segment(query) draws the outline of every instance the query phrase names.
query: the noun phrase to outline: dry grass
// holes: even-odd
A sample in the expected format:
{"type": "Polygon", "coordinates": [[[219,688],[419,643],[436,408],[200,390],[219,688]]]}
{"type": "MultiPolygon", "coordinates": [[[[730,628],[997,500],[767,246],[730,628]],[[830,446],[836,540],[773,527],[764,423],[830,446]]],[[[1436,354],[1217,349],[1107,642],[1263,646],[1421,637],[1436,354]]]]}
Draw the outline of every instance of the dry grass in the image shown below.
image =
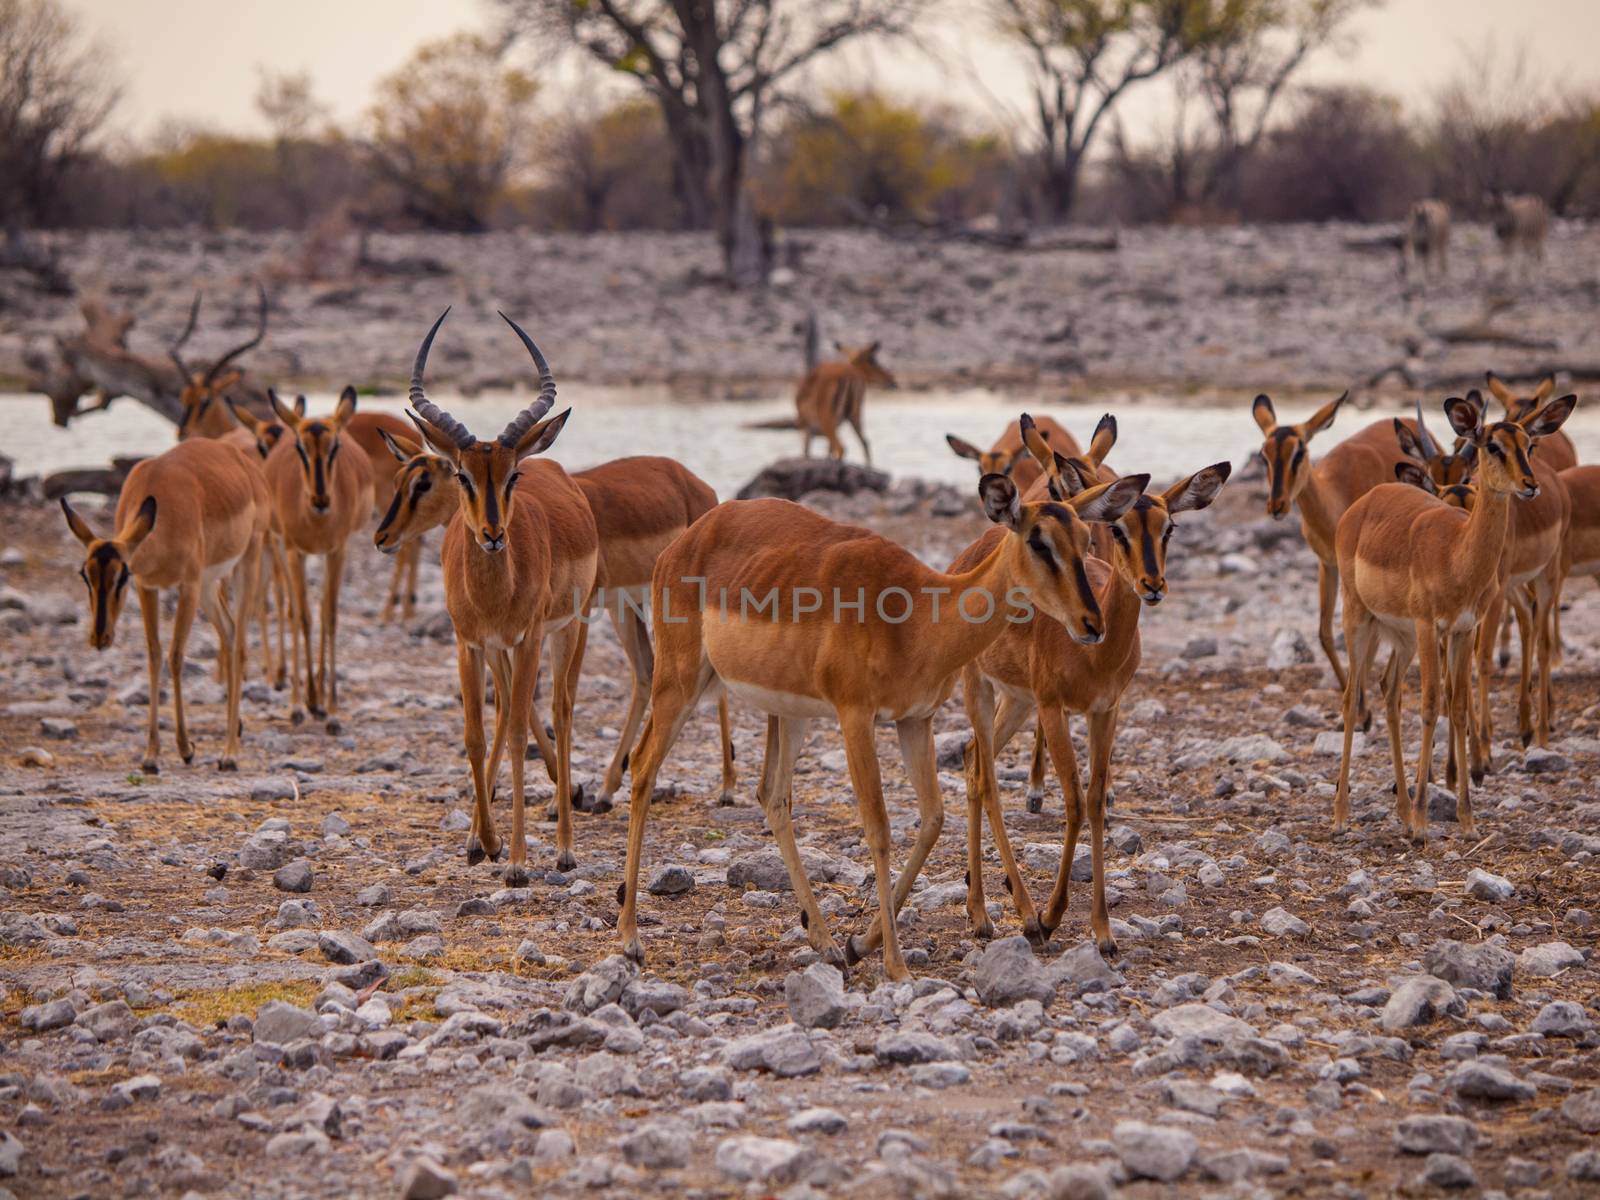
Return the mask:
{"type": "Polygon", "coordinates": [[[177,1018],[199,1027],[222,1025],[234,1015],[245,1014],[253,1019],[264,1005],[273,1001],[280,1001],[301,1007],[308,1007],[321,988],[314,980],[298,980],[246,984],[233,988],[187,992],[176,998],[164,1009],[177,1018]]]}

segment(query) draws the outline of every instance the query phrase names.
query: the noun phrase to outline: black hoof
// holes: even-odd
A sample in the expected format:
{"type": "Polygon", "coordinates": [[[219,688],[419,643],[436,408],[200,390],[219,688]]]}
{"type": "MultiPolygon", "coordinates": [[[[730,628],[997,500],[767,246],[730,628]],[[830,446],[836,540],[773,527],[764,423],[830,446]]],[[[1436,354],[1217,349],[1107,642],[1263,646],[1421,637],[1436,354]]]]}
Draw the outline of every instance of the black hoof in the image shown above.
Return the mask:
{"type": "Polygon", "coordinates": [[[525,865],[519,864],[507,866],[502,874],[502,881],[508,888],[519,888],[528,886],[531,876],[525,865]]]}
{"type": "Polygon", "coordinates": [[[1533,735],[1531,731],[1530,732],[1526,732],[1521,735],[1521,744],[1524,749],[1528,748],[1533,739],[1533,735]]]}
{"type": "Polygon", "coordinates": [[[1027,797],[1026,803],[1027,811],[1032,814],[1037,814],[1042,812],[1043,804],[1043,793],[1035,794],[1030,792],[1027,797]]]}
{"type": "Polygon", "coordinates": [[[580,783],[573,787],[571,797],[571,805],[574,810],[582,812],[589,812],[592,804],[586,794],[584,786],[580,783]]]}
{"type": "Polygon", "coordinates": [[[141,770],[144,774],[155,775],[159,775],[160,769],[158,762],[152,759],[147,759],[141,765],[141,770]]]}
{"type": "Polygon", "coordinates": [[[1042,948],[1048,937],[1040,920],[1035,918],[1024,923],[1024,935],[1034,948],[1042,948]]]}
{"type": "Polygon", "coordinates": [[[219,759],[218,766],[219,772],[237,772],[238,768],[235,760],[228,758],[219,759]]]}
{"type": "Polygon", "coordinates": [[[1373,714],[1369,711],[1360,715],[1357,727],[1361,732],[1365,733],[1370,732],[1373,722],[1373,714]]]}
{"type": "Polygon", "coordinates": [[[524,753],[525,761],[536,761],[542,759],[542,754],[536,742],[530,742],[527,746],[524,753]]]}
{"type": "Polygon", "coordinates": [[[1471,773],[1471,778],[1474,785],[1483,785],[1486,773],[1483,769],[1474,769],[1471,773]]]}
{"type": "Polygon", "coordinates": [[[623,951],[624,957],[641,966],[645,963],[645,956],[641,944],[636,938],[624,945],[623,951]]]}
{"type": "Polygon", "coordinates": [[[846,965],[853,966],[861,962],[865,956],[864,952],[857,946],[858,938],[855,934],[846,939],[844,950],[846,965]]]}
{"type": "Polygon", "coordinates": [[[545,813],[546,820],[549,822],[556,822],[559,816],[557,805],[552,801],[547,807],[545,813]]]}
{"type": "Polygon", "coordinates": [[[186,753],[181,754],[182,761],[187,765],[192,763],[195,757],[195,751],[192,749],[186,753]]]}
{"type": "Polygon", "coordinates": [[[469,866],[474,866],[486,859],[486,853],[479,840],[475,837],[469,840],[466,851],[467,862],[469,866]]]}
{"type": "Polygon", "coordinates": [[[299,726],[303,724],[306,718],[304,710],[297,708],[291,712],[290,721],[293,726],[299,726]]]}
{"type": "Polygon", "coordinates": [[[324,728],[327,734],[332,735],[339,735],[342,731],[342,723],[336,718],[326,720],[324,728]]]}
{"type": "Polygon", "coordinates": [[[596,797],[588,812],[592,815],[603,815],[612,811],[614,804],[610,797],[596,797]]]}
{"type": "Polygon", "coordinates": [[[734,794],[730,791],[724,791],[720,793],[717,803],[719,807],[732,807],[736,804],[734,794]]]}
{"type": "Polygon", "coordinates": [[[562,851],[557,855],[556,866],[558,871],[565,872],[572,870],[576,867],[577,861],[574,854],[570,851],[562,851]]]}
{"type": "Polygon", "coordinates": [[[285,690],[287,686],[285,678],[278,678],[272,684],[273,690],[280,692],[285,690]]]}
{"type": "Polygon", "coordinates": [[[1108,938],[1106,941],[1097,943],[1097,947],[1102,957],[1107,960],[1113,960],[1119,956],[1119,948],[1115,940],[1108,938]]]}

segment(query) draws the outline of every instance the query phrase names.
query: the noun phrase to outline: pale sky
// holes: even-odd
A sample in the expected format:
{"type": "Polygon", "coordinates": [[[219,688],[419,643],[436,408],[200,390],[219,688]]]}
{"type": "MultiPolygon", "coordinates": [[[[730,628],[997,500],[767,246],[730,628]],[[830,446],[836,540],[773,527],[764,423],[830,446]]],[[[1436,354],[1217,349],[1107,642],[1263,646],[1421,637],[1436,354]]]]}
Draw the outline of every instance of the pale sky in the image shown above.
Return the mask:
{"type": "MultiPolygon", "coordinates": [[[[265,129],[253,105],[259,67],[310,71],[317,95],[345,125],[357,122],[369,103],[375,82],[403,62],[418,43],[466,28],[485,28],[493,17],[489,4],[474,0],[63,0],[116,56],[126,88],[117,127],[129,136],[145,137],[168,118],[254,133],[265,129]]],[[[1536,77],[1600,89],[1600,0],[1389,0],[1350,23],[1356,45],[1346,57],[1327,51],[1305,70],[1304,80],[1363,82],[1397,94],[1410,106],[1422,107],[1435,89],[1458,72],[1465,53],[1492,46],[1510,58],[1522,49],[1536,77]]],[[[1010,51],[978,23],[951,20],[949,0],[930,0],[930,19],[923,35],[941,54],[941,64],[906,49],[849,49],[824,67],[818,82],[854,85],[876,83],[907,97],[939,98],[978,108],[992,123],[1025,111],[1026,91],[1010,51]]],[[[1124,112],[1133,130],[1163,110],[1165,97],[1153,84],[1131,96],[1124,112]]],[[[567,70],[549,81],[540,102],[554,109],[573,94],[573,75],[567,70]]]]}

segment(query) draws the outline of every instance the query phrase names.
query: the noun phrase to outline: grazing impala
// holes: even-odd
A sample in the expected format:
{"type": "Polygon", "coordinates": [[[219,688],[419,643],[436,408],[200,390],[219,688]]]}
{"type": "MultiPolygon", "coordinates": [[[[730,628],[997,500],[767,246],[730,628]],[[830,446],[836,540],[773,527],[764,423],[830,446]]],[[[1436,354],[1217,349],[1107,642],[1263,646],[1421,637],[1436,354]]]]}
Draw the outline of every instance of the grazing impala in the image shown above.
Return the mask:
{"type": "Polygon", "coordinates": [[[869,383],[893,389],[899,386],[893,375],[878,362],[877,355],[882,343],[874,342],[867,346],[854,348],[835,343],[843,359],[820,362],[807,373],[796,393],[797,424],[803,433],[803,455],[809,459],[813,437],[822,436],[827,440],[829,457],[842,460],[845,449],[839,435],[841,425],[847,423],[854,429],[867,463],[871,463],[870,449],[862,427],[865,391],[869,383]]]}
{"type": "MultiPolygon", "coordinates": [[[[1311,440],[1330,426],[1350,394],[1346,392],[1298,425],[1279,425],[1271,399],[1258,394],[1251,411],[1265,438],[1260,452],[1266,467],[1269,489],[1267,508],[1273,519],[1281,519],[1298,506],[1303,537],[1318,559],[1318,637],[1340,688],[1346,686],[1346,673],[1334,646],[1333,615],[1339,582],[1335,537],[1338,522],[1352,504],[1372,488],[1394,482],[1394,429],[1390,421],[1376,421],[1337,445],[1313,466],[1308,453],[1311,440]]],[[[1371,724],[1363,692],[1357,696],[1362,729],[1371,724]]]]}
{"type": "MultiPolygon", "coordinates": [[[[1348,663],[1343,709],[1344,739],[1334,816],[1335,831],[1343,831],[1349,820],[1349,766],[1359,695],[1376,640],[1383,638],[1394,646],[1385,700],[1395,778],[1396,812],[1403,830],[1416,842],[1425,839],[1429,774],[1442,687],[1448,696],[1452,758],[1467,763],[1468,712],[1471,638],[1500,591],[1512,497],[1526,502],[1539,494],[1539,482],[1529,461],[1530,439],[1554,433],[1571,413],[1576,398],[1567,397],[1549,404],[1521,423],[1506,421],[1484,426],[1482,406],[1458,397],[1445,402],[1451,427],[1475,448],[1478,497],[1469,515],[1416,488],[1399,482],[1375,488],[1352,504],[1339,523],[1336,538],[1348,663]],[[1415,791],[1407,789],[1399,726],[1403,672],[1414,654],[1421,656],[1422,732],[1415,791]]],[[[1469,781],[1460,773],[1457,813],[1464,833],[1474,832],[1469,781]]],[[[1399,472],[1416,471],[1413,464],[1399,463],[1399,472]]]]}
{"type": "Polygon", "coordinates": [[[1535,194],[1509,195],[1496,191],[1489,198],[1489,215],[1494,232],[1509,260],[1515,260],[1519,253],[1531,262],[1542,261],[1544,257],[1544,245],[1548,230],[1549,212],[1544,200],[1535,194]]]}
{"type": "Polygon", "coordinates": [[[657,773],[700,696],[715,685],[769,714],[769,757],[759,794],[800,902],[810,944],[830,962],[856,961],[882,941],[887,976],[908,979],[894,922],[940,831],[944,815],[933,753],[932,720],[962,667],[991,644],[1030,601],[1063,623],[1075,639],[1091,643],[1104,637],[1104,620],[1085,573],[1089,521],[1112,521],[1134,503],[1149,477],[1135,476],[1095,487],[1067,501],[1024,504],[1012,480],[990,473],[979,483],[987,515],[1006,530],[986,557],[967,572],[951,575],[930,569],[904,549],[868,530],[839,524],[794,503],[772,499],[725,502],[704,516],[660,556],[652,584],[656,668],[650,713],[633,766],[627,856],[618,927],[625,955],[643,960],[636,915],[645,826],[657,773]],[[813,895],[794,839],[788,801],[794,762],[811,720],[836,713],[876,878],[878,917],[868,932],[837,946],[813,895]],[[873,729],[880,717],[894,722],[921,814],[916,841],[900,877],[891,877],[888,828],[873,729]]]}
{"type": "Polygon", "coordinates": [[[343,429],[355,412],[356,393],[347,387],[330,418],[304,418],[271,393],[272,408],[289,435],[266,461],[266,475],[287,553],[293,652],[293,706],[291,718],[298,725],[308,711],[315,717],[325,718],[328,733],[339,732],[337,674],[337,610],[347,542],[366,522],[372,510],[372,478],[364,454],[341,455],[343,429]],[[315,659],[312,650],[312,622],[306,574],[308,556],[324,557],[323,593],[315,659]],[[304,674],[299,667],[302,648],[306,657],[304,674]]]}
{"type": "Polygon", "coordinates": [[[182,381],[180,400],[183,410],[176,433],[180,441],[193,437],[222,438],[238,427],[221,399],[225,393],[241,380],[241,372],[230,367],[235,359],[259,345],[264,338],[267,325],[268,302],[264,288],[258,285],[259,304],[257,329],[252,338],[229,350],[216,360],[203,372],[190,370],[179,353],[194,330],[201,301],[201,293],[195,295],[185,329],[168,351],[182,381]]]}
{"type": "MultiPolygon", "coordinates": [[[[953,452],[978,464],[980,474],[997,473],[1010,475],[1024,496],[1042,475],[1041,470],[1028,453],[1018,421],[1013,421],[987,451],[981,451],[974,445],[952,434],[946,434],[946,441],[953,452]]],[[[1034,418],[1034,425],[1040,435],[1052,449],[1068,457],[1079,456],[1082,452],[1078,443],[1068,430],[1049,417],[1034,418]]]]}
{"type": "Polygon", "coordinates": [[[195,749],[188,732],[183,690],[186,645],[197,607],[203,607],[218,635],[227,702],[220,770],[236,770],[239,747],[239,713],[243,668],[243,634],[254,592],[261,540],[270,525],[270,506],[263,477],[238,448],[208,439],[185,443],[136,465],[125,480],[117,506],[115,534],[100,539],[63,498],[60,502],[70,529],[88,551],[80,574],[88,590],[92,616],[89,644],[99,651],[110,647],[130,578],[137,589],[146,638],[149,695],[147,744],[142,769],[149,774],[159,771],[159,722],[162,660],[159,623],[161,590],[176,589],[177,608],[172,631],[169,663],[178,751],[185,764],[193,760],[195,749]],[[231,613],[220,584],[232,572],[240,609],[231,613]]]}
{"type": "Polygon", "coordinates": [[[553,374],[532,338],[502,312],[501,316],[522,341],[539,371],[540,395],[491,442],[480,442],[465,426],[428,400],[423,382],[427,356],[448,309],[433,324],[416,355],[409,394],[413,418],[428,444],[454,466],[458,488],[458,511],[446,530],[441,554],[447,606],[455,629],[467,752],[472,768],[475,804],[467,851],[469,864],[498,856],[501,847],[491,812],[492,780],[486,769],[482,706],[486,652],[494,673],[498,715],[495,742],[508,748],[512,775],[513,809],[509,866],[503,877],[513,886],[527,878],[524,800],[524,769],[530,708],[543,639],[551,635],[555,737],[558,869],[570,869],[576,862],[572,849],[571,740],[573,703],[587,630],[579,619],[592,596],[599,550],[595,522],[581,489],[553,462],[526,463],[554,443],[571,410],[546,418],[557,394],[553,374]],[[538,484],[523,490],[516,485],[524,474],[538,477],[538,484]]]}
{"type": "MultiPolygon", "coordinates": [[[[585,496],[595,520],[599,542],[595,602],[606,607],[634,677],[629,710],[593,811],[607,812],[625,773],[648,700],[654,661],[648,631],[640,613],[647,598],[651,571],[662,550],[716,502],[714,490],[674,459],[644,456],[617,460],[571,475],[585,496]]],[[[450,460],[429,453],[414,438],[385,435],[391,451],[401,462],[393,499],[375,534],[374,542],[383,553],[393,554],[414,543],[426,530],[446,524],[459,505],[459,485],[450,460]]],[[[723,748],[723,803],[732,804],[735,776],[726,697],[718,700],[723,748]]],[[[529,725],[554,783],[555,755],[545,737],[541,720],[533,716],[529,725]]],[[[530,488],[537,482],[525,474],[517,487],[530,488]]]]}
{"type": "MultiPolygon", "coordinates": [[[[1086,808],[1090,827],[1094,886],[1091,923],[1101,953],[1116,954],[1104,894],[1103,836],[1106,793],[1120,702],[1140,663],[1139,620],[1143,606],[1159,604],[1166,594],[1165,561],[1175,514],[1205,508],[1216,498],[1232,469],[1225,461],[1202,470],[1156,495],[1142,495],[1110,525],[1114,546],[1112,564],[1089,558],[1084,565],[1105,625],[1104,640],[1083,644],[1052,618],[1037,613],[1028,623],[1012,624],[962,671],[963,697],[975,736],[967,749],[968,835],[968,913],[977,936],[992,937],[983,891],[981,841],[983,817],[986,813],[1014,901],[1029,938],[1044,940],[1058,927],[1066,908],[1071,865],[1086,808]],[[1042,918],[1037,916],[1004,830],[994,758],[1035,711],[1063,790],[1066,820],[1062,865],[1042,918]],[[1086,715],[1089,733],[1090,781],[1086,806],[1067,720],[1074,712],[1086,715]]],[[[1051,497],[1061,501],[1082,492],[1087,478],[1028,429],[1028,447],[1045,471],[1051,497]]],[[[1003,534],[990,529],[951,563],[952,574],[967,571],[990,554],[1003,534]]]]}

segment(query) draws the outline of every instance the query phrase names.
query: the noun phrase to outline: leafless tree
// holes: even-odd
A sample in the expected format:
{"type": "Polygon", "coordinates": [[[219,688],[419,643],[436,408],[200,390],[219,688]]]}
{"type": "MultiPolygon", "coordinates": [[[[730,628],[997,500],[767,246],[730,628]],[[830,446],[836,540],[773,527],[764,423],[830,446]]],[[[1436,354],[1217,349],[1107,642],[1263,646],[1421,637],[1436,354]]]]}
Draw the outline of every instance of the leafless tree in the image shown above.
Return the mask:
{"type": "Polygon", "coordinates": [[[83,36],[76,19],[56,0],[0,0],[0,223],[12,244],[19,242],[23,226],[50,222],[57,192],[67,172],[82,157],[114,108],[119,92],[107,54],[83,36]]]}
{"type": "Polygon", "coordinates": [[[1076,198],[1083,165],[1105,118],[1125,92],[1140,83],[1155,78],[1208,43],[1232,17],[1232,4],[1223,4],[1220,15],[1207,0],[987,0],[1000,31],[1018,42],[1028,63],[1040,144],[1042,183],[1049,211],[1056,219],[1066,218],[1076,198]]]}
{"type": "Polygon", "coordinates": [[[660,105],[676,160],[676,185],[686,222],[693,228],[715,228],[730,277],[741,283],[759,282],[765,269],[746,177],[765,114],[781,100],[801,70],[845,42],[872,35],[889,36],[908,32],[913,17],[928,6],[913,0],[499,0],[513,34],[530,36],[541,44],[574,47],[609,68],[631,77],[660,105]]]}

